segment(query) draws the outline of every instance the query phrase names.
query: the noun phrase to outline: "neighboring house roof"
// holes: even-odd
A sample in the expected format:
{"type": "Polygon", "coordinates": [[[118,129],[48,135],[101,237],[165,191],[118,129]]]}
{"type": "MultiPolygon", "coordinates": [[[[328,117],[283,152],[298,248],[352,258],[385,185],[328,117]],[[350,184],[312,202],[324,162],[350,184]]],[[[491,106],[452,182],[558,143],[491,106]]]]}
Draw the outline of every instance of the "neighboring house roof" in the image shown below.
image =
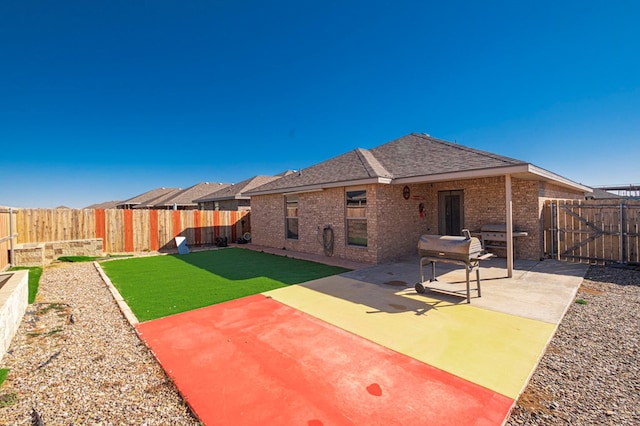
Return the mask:
{"type": "Polygon", "coordinates": [[[598,188],[593,188],[593,192],[586,197],[588,199],[619,199],[624,198],[624,197],[614,193],[609,192],[605,190],[598,188]]]}
{"type": "Polygon", "coordinates": [[[249,199],[249,196],[244,195],[245,192],[278,179],[281,179],[281,176],[270,176],[258,175],[235,184],[229,185],[216,191],[212,192],[205,196],[199,198],[193,199],[193,203],[201,203],[206,202],[239,199],[249,199]]]}
{"type": "Polygon", "coordinates": [[[119,204],[123,202],[121,201],[117,201],[113,200],[115,201],[108,201],[100,203],[93,204],[89,206],[85,207],[85,209],[111,209],[115,208],[119,204]]]}
{"type": "Polygon", "coordinates": [[[221,183],[217,183],[203,182],[198,184],[197,184],[183,190],[171,193],[153,203],[153,207],[160,208],[165,208],[174,206],[187,207],[196,207],[197,203],[194,199],[229,186],[231,184],[221,183]]]}
{"type": "Polygon", "coordinates": [[[121,202],[116,205],[119,206],[130,205],[134,206],[143,204],[146,205],[167,195],[180,189],[176,188],[169,188],[161,187],[146,192],[121,202]]]}
{"type": "Polygon", "coordinates": [[[140,203],[131,207],[134,209],[146,209],[157,208],[159,203],[168,198],[182,191],[182,188],[174,188],[165,194],[151,199],[145,202],[140,203]]]}
{"type": "Polygon", "coordinates": [[[625,184],[621,185],[620,184],[616,185],[599,186],[597,189],[607,191],[609,195],[613,195],[617,198],[622,198],[632,200],[640,198],[640,184],[625,184]]]}
{"type": "Polygon", "coordinates": [[[376,183],[408,184],[496,176],[508,174],[521,179],[550,180],[560,185],[580,191],[589,192],[589,188],[537,167],[523,161],[475,149],[434,138],[424,134],[413,133],[369,150],[359,148],[264,185],[251,191],[246,195],[254,195],[289,192],[302,192],[334,187],[376,183]]]}

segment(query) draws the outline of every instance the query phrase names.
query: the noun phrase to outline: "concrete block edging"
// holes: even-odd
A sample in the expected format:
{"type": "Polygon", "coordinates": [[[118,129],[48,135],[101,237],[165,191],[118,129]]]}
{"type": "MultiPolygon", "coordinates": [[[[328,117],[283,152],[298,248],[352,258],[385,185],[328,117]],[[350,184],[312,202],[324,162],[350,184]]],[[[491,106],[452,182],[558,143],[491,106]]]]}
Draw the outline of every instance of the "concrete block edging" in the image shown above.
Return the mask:
{"type": "Polygon", "coordinates": [[[93,263],[96,269],[100,275],[105,284],[111,293],[120,310],[129,323],[134,327],[139,323],[139,321],[119,292],[115,287],[103,270],[100,266],[98,262],[94,261],[93,263]]]}

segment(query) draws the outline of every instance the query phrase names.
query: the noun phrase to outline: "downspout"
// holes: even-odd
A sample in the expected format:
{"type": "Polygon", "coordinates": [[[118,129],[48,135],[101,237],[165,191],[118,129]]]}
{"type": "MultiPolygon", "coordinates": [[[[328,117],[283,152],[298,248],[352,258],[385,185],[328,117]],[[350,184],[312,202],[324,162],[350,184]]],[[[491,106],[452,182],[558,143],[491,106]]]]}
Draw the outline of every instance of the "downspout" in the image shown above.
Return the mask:
{"type": "Polygon", "coordinates": [[[513,265],[514,261],[513,256],[514,252],[513,247],[513,222],[512,199],[512,183],[510,174],[505,174],[505,189],[506,197],[505,201],[506,213],[506,249],[508,279],[513,277],[513,265]]]}

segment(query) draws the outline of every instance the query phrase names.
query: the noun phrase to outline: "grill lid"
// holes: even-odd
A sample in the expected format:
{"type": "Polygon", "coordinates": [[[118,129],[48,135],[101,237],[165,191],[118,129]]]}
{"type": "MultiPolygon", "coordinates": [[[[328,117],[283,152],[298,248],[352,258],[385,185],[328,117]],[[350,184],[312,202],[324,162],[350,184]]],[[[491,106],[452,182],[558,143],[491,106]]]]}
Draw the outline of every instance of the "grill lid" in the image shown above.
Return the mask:
{"type": "Polygon", "coordinates": [[[483,224],[481,227],[481,232],[501,232],[506,233],[506,224],[483,224]]]}
{"type": "Polygon", "coordinates": [[[418,244],[418,248],[420,256],[437,257],[445,259],[450,259],[461,260],[467,262],[471,259],[479,257],[482,251],[482,246],[480,240],[475,237],[444,236],[438,235],[422,235],[419,239],[418,244]]]}

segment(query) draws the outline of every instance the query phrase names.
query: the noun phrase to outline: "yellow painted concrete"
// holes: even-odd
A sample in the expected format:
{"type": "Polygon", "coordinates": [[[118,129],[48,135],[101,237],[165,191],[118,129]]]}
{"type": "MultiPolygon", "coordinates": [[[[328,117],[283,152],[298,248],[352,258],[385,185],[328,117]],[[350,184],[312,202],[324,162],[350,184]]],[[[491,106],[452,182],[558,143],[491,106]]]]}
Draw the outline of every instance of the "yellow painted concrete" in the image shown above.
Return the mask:
{"type": "Polygon", "coordinates": [[[485,387],[516,400],[524,388],[555,329],[554,324],[475,307],[458,298],[440,299],[430,298],[428,293],[421,296],[411,289],[369,283],[341,276],[336,276],[298,285],[263,293],[267,296],[372,341],[485,387]]]}

